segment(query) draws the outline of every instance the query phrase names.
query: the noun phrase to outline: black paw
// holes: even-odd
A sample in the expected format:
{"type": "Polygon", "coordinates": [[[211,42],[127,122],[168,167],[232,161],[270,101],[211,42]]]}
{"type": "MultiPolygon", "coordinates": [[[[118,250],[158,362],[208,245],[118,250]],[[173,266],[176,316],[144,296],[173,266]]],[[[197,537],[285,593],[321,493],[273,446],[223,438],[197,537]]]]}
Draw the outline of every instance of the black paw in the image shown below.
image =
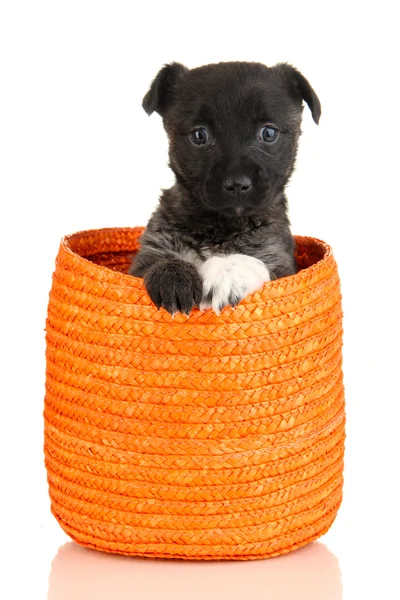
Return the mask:
{"type": "Polygon", "coordinates": [[[189,315],[194,306],[199,306],[202,295],[202,280],[196,268],[192,265],[178,259],[172,259],[170,260],[160,261],[152,265],[147,272],[144,278],[144,283],[147,291],[151,299],[158,308],[162,307],[172,315],[179,312],[189,315]]]}

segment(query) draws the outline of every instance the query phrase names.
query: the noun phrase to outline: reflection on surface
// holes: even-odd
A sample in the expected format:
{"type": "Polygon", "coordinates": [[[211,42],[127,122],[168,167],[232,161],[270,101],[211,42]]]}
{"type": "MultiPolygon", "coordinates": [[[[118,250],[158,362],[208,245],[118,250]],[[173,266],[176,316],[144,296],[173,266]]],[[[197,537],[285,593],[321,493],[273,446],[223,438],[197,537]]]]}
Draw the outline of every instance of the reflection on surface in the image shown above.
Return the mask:
{"type": "Polygon", "coordinates": [[[53,561],[49,581],[48,600],[213,600],[342,600],[341,572],[336,558],[322,543],[313,543],[301,549],[284,556],[272,559],[249,561],[221,561],[217,562],[146,559],[113,555],[83,548],[72,542],[61,546],[53,561]]]}

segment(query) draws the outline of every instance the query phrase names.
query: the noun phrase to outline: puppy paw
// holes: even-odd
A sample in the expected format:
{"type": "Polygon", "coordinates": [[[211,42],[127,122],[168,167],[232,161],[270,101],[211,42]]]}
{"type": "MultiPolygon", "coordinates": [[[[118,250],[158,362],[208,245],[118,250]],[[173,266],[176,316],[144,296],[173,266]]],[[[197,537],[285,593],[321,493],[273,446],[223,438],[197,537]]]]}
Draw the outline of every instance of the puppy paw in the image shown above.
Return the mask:
{"type": "Polygon", "coordinates": [[[270,275],[268,269],[261,260],[242,254],[234,254],[226,256],[213,256],[202,264],[199,269],[200,274],[203,280],[203,294],[199,309],[203,310],[211,307],[218,315],[222,308],[229,305],[234,306],[240,302],[244,297],[262,287],[263,283],[270,280],[270,275]]]}
{"type": "Polygon", "coordinates": [[[151,299],[158,308],[162,307],[172,315],[179,312],[189,315],[194,306],[199,306],[202,296],[202,280],[195,266],[178,259],[167,260],[159,261],[151,266],[144,277],[144,283],[147,291],[151,299]]]}

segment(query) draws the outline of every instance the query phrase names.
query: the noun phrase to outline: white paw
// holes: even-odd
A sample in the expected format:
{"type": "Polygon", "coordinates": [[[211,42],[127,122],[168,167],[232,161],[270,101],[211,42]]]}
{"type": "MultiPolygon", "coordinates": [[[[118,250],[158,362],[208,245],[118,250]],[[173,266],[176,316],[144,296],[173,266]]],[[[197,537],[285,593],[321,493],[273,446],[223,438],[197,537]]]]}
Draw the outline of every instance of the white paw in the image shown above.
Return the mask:
{"type": "Polygon", "coordinates": [[[210,307],[218,314],[223,307],[229,305],[234,306],[249,294],[262,287],[263,283],[270,280],[270,275],[268,269],[261,260],[244,254],[234,254],[225,256],[213,256],[207,260],[198,268],[203,280],[203,298],[199,309],[203,310],[210,307]]]}

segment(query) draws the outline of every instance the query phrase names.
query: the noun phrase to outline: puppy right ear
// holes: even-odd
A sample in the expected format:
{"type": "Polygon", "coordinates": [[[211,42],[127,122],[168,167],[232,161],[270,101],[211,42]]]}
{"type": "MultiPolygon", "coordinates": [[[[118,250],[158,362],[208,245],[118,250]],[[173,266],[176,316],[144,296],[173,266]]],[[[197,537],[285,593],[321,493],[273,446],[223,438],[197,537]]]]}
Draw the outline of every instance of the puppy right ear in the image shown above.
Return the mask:
{"type": "Polygon", "coordinates": [[[149,116],[155,111],[163,117],[168,107],[172,101],[174,93],[182,77],[189,69],[180,63],[174,62],[173,63],[165,65],[158,73],[153,81],[149,90],[142,100],[142,107],[149,116]]]}

